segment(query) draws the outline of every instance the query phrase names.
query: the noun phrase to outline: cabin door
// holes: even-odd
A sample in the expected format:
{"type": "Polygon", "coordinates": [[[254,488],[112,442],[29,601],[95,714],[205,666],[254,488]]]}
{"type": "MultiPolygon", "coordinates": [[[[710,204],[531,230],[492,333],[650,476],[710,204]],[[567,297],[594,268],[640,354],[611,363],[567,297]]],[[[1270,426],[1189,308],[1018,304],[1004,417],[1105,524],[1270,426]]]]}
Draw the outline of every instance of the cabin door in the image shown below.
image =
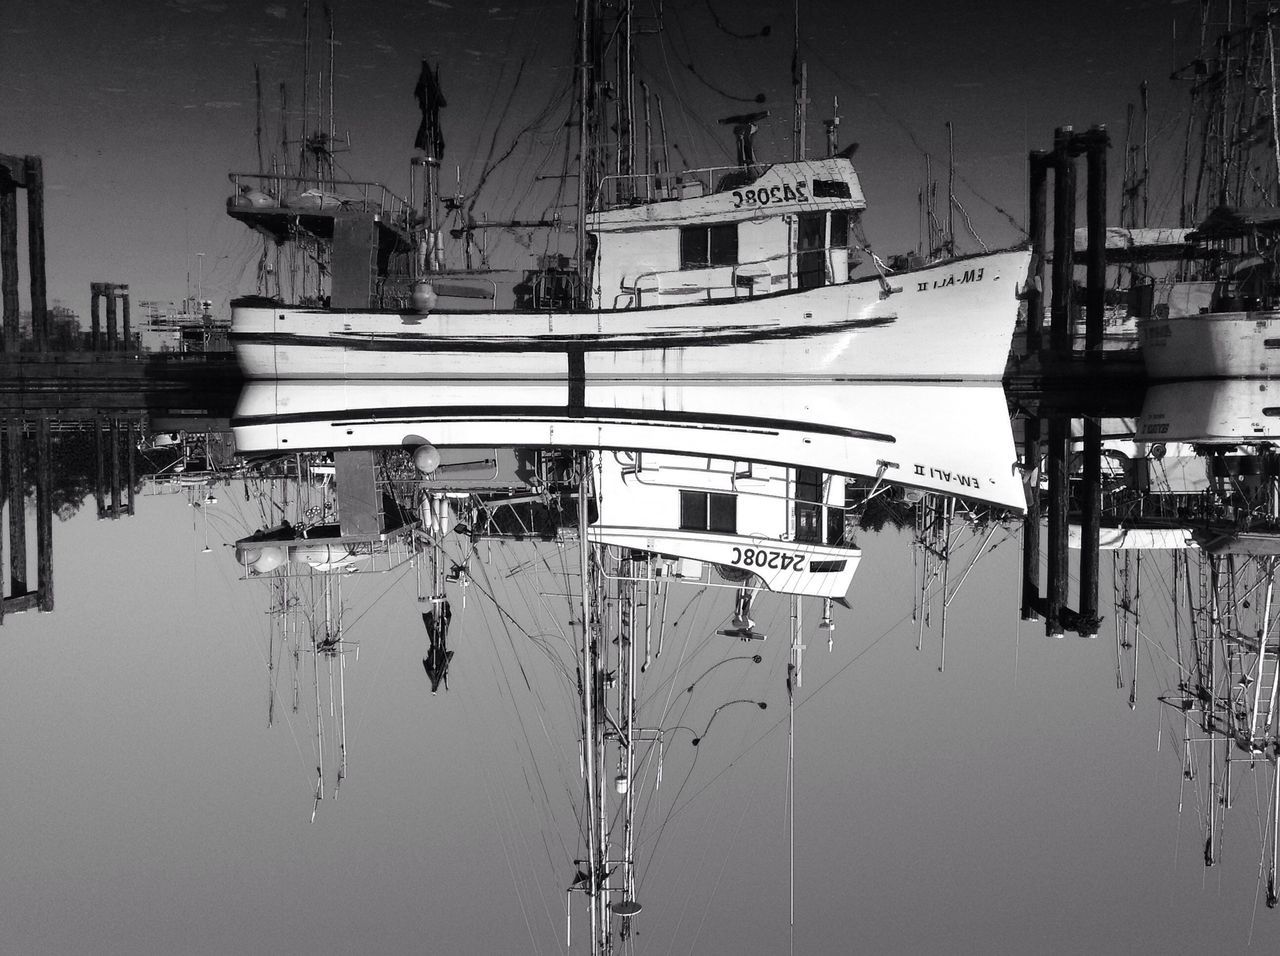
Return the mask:
{"type": "Polygon", "coordinates": [[[797,250],[798,284],[800,289],[816,288],[826,284],[825,249],[826,213],[803,213],[798,216],[797,250]]]}

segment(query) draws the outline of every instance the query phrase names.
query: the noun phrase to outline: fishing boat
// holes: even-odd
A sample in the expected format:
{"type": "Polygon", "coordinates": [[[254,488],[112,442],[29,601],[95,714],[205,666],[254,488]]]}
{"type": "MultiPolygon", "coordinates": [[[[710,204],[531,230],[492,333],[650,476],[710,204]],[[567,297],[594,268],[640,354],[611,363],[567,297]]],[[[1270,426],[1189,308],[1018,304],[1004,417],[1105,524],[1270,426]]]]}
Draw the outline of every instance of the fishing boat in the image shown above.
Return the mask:
{"type": "Polygon", "coordinates": [[[532,268],[472,268],[472,249],[480,229],[512,224],[461,219],[447,248],[437,180],[441,154],[438,77],[425,62],[418,88],[423,111],[417,163],[425,175],[422,206],[392,197],[378,184],[324,182],[315,187],[278,177],[235,174],[229,214],[279,243],[305,234],[327,279],[301,303],[260,296],[234,301],[231,339],[247,378],[476,378],[567,379],[809,375],[856,378],[995,379],[1003,374],[1030,256],[1026,248],[933,260],[917,256],[881,257],[871,250],[861,228],[866,201],[857,171],[828,122],[827,156],[810,158],[799,136],[792,157],[774,162],[757,159],[753,138],[767,110],[723,118],[736,138],[736,164],[673,171],[646,118],[642,134],[635,101],[648,90],[633,74],[631,13],[604,13],[585,1],[580,12],[581,47],[576,76],[577,157],[562,175],[579,186],[571,208],[520,226],[574,234],[572,255],[543,254],[532,268]]]}
{"type": "Polygon", "coordinates": [[[1137,330],[1149,376],[1160,380],[1239,376],[1274,377],[1280,373],[1280,277],[1276,269],[1280,235],[1280,212],[1276,209],[1280,178],[1280,157],[1274,147],[1277,125],[1275,50],[1276,11],[1266,3],[1202,3],[1194,14],[1198,21],[1184,34],[1198,40],[1198,47],[1173,78],[1190,84],[1192,106],[1186,129],[1180,219],[1191,231],[1179,238],[1186,248],[1171,250],[1172,271],[1139,282],[1137,330]]]}

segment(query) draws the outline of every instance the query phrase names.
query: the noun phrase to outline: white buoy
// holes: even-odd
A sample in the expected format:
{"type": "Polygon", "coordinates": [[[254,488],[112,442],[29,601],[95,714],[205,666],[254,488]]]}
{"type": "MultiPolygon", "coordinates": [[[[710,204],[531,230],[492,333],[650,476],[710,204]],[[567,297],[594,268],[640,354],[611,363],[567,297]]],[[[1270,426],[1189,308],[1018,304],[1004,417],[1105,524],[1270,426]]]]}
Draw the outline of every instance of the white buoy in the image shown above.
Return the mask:
{"type": "Polygon", "coordinates": [[[287,557],[285,549],[280,547],[264,547],[250,566],[256,573],[266,573],[280,567],[286,563],[287,557]]]}
{"type": "Polygon", "coordinates": [[[414,285],[411,298],[412,305],[415,311],[425,314],[433,310],[437,306],[438,297],[429,282],[419,282],[414,285]]]}
{"type": "Polygon", "coordinates": [[[438,450],[430,444],[425,444],[420,446],[414,451],[413,458],[414,465],[421,474],[428,475],[432,474],[440,465],[440,455],[438,450]]]}

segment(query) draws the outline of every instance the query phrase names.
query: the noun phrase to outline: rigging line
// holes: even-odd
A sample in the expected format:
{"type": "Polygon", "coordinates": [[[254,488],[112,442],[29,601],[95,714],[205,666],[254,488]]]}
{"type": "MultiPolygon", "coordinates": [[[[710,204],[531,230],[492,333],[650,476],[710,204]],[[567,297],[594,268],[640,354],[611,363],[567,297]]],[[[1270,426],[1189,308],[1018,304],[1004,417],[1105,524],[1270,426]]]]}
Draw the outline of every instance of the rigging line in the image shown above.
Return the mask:
{"type": "MultiPolygon", "coordinates": [[[[504,667],[502,667],[502,675],[508,691],[508,697],[525,741],[525,745],[539,781],[539,785],[549,806],[551,798],[531,741],[528,734],[527,721],[522,719],[515,695],[504,667]]],[[[554,753],[556,746],[547,727],[543,716],[547,709],[539,692],[530,689],[539,705],[535,710],[544,738],[554,753]]],[[[488,625],[488,617],[483,604],[480,604],[481,614],[485,617],[486,625],[485,632],[489,636],[494,649],[494,658],[501,664],[501,658],[493,639],[493,628],[488,625]]],[[[564,769],[561,765],[560,770],[561,783],[570,798],[570,804],[576,806],[576,801],[564,773],[564,769]]],[[[561,839],[563,849],[567,857],[569,852],[561,839]]],[[[513,653],[518,654],[514,642],[511,642],[513,653]]],[[[510,642],[510,632],[507,630],[507,636],[510,642]]],[[[525,682],[528,686],[527,674],[525,682]]]]}
{"type": "MultiPolygon", "coordinates": [[[[796,705],[797,709],[805,705],[846,670],[869,652],[905,623],[909,621],[910,611],[833,673],[811,693],[796,705]]],[[[673,817],[694,801],[731,768],[746,754],[786,722],[786,718],[782,717],[766,730],[734,757],[732,761],[689,798],[684,804],[677,808],[673,797],[673,808],[667,819],[673,817]]]]}
{"type": "Polygon", "coordinates": [[[760,781],[758,777],[750,795],[744,802],[742,811],[732,833],[728,850],[724,851],[721,867],[714,885],[704,907],[702,916],[692,940],[689,951],[690,956],[695,952],[697,944],[714,900],[721,884],[729,862],[729,854],[737,840],[749,809],[760,785],[760,781]]]}
{"type": "MultiPolygon", "coordinates": [[[[507,836],[502,825],[505,822],[511,825],[513,821],[503,819],[499,814],[492,796],[487,773],[482,765],[480,771],[483,789],[493,818],[496,824],[495,828],[502,850],[512,884],[531,943],[536,953],[538,944],[524,902],[523,895],[507,843],[507,836]]],[[[465,721],[468,736],[472,738],[471,749],[473,753],[484,752],[475,738],[475,728],[480,725],[469,713],[465,721]]],[[[470,710],[467,695],[463,695],[463,710],[470,710]]]]}

